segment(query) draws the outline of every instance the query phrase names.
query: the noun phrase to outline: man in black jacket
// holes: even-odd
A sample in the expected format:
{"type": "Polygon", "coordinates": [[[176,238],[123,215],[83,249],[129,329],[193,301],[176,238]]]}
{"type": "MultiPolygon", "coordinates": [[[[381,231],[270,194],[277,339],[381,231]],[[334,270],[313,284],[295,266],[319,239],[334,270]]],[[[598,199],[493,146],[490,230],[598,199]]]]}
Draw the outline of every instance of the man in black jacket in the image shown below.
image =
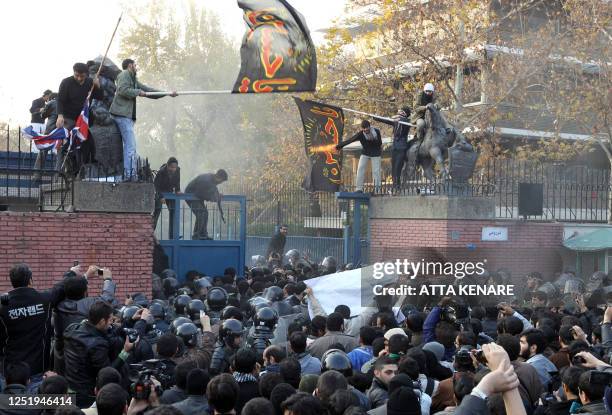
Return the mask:
{"type": "Polygon", "coordinates": [[[177,159],[174,157],[170,157],[167,162],[167,163],[161,166],[154,180],[154,184],[156,192],[155,203],[155,208],[153,218],[154,229],[156,229],[157,224],[161,211],[162,204],[166,204],[169,215],[169,238],[172,239],[174,237],[173,232],[175,209],[175,200],[167,200],[163,198],[162,193],[180,193],[180,170],[177,159]]]}
{"type": "Polygon", "coordinates": [[[52,90],[44,90],[42,97],[33,100],[31,106],[30,110],[31,116],[31,123],[35,131],[42,134],[45,128],[43,113],[44,113],[46,104],[49,100],[52,93],[52,90]]]}
{"type": "Polygon", "coordinates": [[[345,146],[356,141],[360,141],[362,148],[361,155],[359,161],[356,179],[356,192],[363,192],[365,177],[365,173],[368,161],[371,160],[373,180],[376,190],[380,189],[381,181],[381,175],[380,168],[381,160],[382,138],[380,130],[371,126],[369,121],[363,120],[361,124],[361,131],[348,140],[338,144],[335,148],[339,150],[345,146]]]}
{"type": "Polygon", "coordinates": [[[393,189],[397,191],[401,186],[401,178],[407,151],[409,147],[408,144],[408,135],[411,127],[408,125],[411,112],[410,107],[402,107],[393,118],[374,117],[375,120],[393,126],[392,168],[393,189]]]}
{"type": "Polygon", "coordinates": [[[14,289],[2,296],[0,311],[0,346],[4,360],[4,365],[12,363],[23,362],[27,363],[31,370],[31,381],[28,390],[35,390],[42,381],[42,375],[50,366],[52,328],[51,327],[51,311],[64,297],[63,281],[55,285],[51,290],[39,291],[32,287],[32,272],[26,264],[17,264],[10,271],[10,280],[14,289]]]}
{"type": "Polygon", "coordinates": [[[72,276],[65,279],[64,287],[66,299],[60,302],[54,312],[54,334],[55,338],[54,349],[54,371],[60,375],[64,374],[64,352],[63,332],[70,325],[74,323],[79,323],[88,317],[90,307],[97,301],[102,300],[110,303],[114,303],[116,285],[113,281],[109,270],[103,270],[95,266],[90,266],[87,272],[82,276],[72,276]],[[103,285],[101,297],[87,297],[88,279],[96,277],[98,274],[103,280],[103,285]],[[98,270],[102,271],[101,276],[98,270]]]}
{"type": "Polygon", "coordinates": [[[270,256],[275,253],[282,257],[284,249],[286,242],[286,238],[288,231],[288,226],[283,224],[279,229],[272,237],[269,242],[265,257],[265,261],[270,261],[270,256]]]}
{"type": "Polygon", "coordinates": [[[193,194],[198,200],[188,200],[187,203],[196,217],[194,228],[192,236],[192,240],[202,240],[213,239],[208,236],[207,226],[208,220],[208,211],[204,201],[208,201],[220,203],[221,195],[216,186],[228,180],[228,173],[222,169],[213,174],[202,174],[193,179],[186,187],[185,192],[193,194]]]}
{"type": "Polygon", "coordinates": [[[130,343],[126,336],[122,351],[116,357],[114,352],[115,346],[122,340],[110,333],[113,310],[112,306],[103,301],[98,301],[89,308],[88,320],[70,325],[64,332],[65,376],[71,389],[76,392],[77,407],[89,407],[95,400],[94,390],[96,383],[96,376],[100,369],[111,366],[117,369],[121,368],[130,355],[130,351],[134,348],[135,343],[130,343]]]}

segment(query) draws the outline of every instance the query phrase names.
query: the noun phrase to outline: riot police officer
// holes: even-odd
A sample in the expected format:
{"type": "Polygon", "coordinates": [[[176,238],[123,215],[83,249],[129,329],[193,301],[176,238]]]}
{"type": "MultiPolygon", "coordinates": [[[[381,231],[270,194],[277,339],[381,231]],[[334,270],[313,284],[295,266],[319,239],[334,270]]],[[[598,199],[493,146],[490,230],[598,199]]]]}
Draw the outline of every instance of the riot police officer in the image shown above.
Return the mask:
{"type": "Polygon", "coordinates": [[[289,315],[293,313],[293,307],[284,301],[284,292],[280,287],[276,286],[271,286],[264,291],[263,296],[270,304],[270,307],[277,311],[278,315],[281,316],[289,315]]]}
{"type": "Polygon", "coordinates": [[[225,289],[218,287],[214,287],[208,290],[208,294],[206,299],[207,313],[211,319],[211,324],[217,324],[219,321],[221,316],[221,312],[227,305],[228,299],[228,295],[225,289]]]}
{"type": "Polygon", "coordinates": [[[260,357],[262,356],[265,349],[271,345],[271,339],[274,338],[274,331],[278,322],[278,313],[272,307],[261,307],[256,313],[253,319],[254,324],[249,335],[248,342],[253,349],[257,352],[260,357]]]}
{"type": "Polygon", "coordinates": [[[243,325],[239,320],[233,319],[228,319],[223,322],[219,332],[219,338],[215,346],[210,367],[210,374],[214,376],[221,373],[225,373],[229,371],[230,366],[233,356],[240,346],[242,341],[243,331],[243,325]]]}

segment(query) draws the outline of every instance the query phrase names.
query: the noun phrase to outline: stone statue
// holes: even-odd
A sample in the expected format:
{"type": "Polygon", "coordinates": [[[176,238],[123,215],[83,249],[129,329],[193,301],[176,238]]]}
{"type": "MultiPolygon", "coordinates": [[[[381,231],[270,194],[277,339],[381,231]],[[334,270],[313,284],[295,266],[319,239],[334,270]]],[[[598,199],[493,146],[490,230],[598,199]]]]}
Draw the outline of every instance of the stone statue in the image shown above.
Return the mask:
{"type": "MultiPolygon", "coordinates": [[[[104,92],[104,98],[100,100],[93,100],[90,107],[91,130],[91,140],[94,146],[93,157],[85,158],[85,177],[100,177],[120,175],[123,170],[123,148],[121,135],[110,113],[110,109],[116,90],[115,82],[120,70],[108,57],[105,61],[99,76],[101,88],[104,92]]],[[[92,77],[97,73],[103,56],[99,56],[93,60],[87,63],[92,77]]]]}
{"type": "Polygon", "coordinates": [[[417,166],[421,166],[426,177],[430,182],[435,180],[434,166],[438,164],[443,180],[452,179],[456,181],[464,182],[472,176],[476,161],[477,154],[461,132],[447,122],[435,104],[430,103],[426,106],[425,123],[425,133],[422,141],[415,139],[410,142],[410,147],[407,152],[407,175],[409,179],[415,176],[417,166]],[[445,161],[451,155],[450,171],[445,165],[445,161]]]}

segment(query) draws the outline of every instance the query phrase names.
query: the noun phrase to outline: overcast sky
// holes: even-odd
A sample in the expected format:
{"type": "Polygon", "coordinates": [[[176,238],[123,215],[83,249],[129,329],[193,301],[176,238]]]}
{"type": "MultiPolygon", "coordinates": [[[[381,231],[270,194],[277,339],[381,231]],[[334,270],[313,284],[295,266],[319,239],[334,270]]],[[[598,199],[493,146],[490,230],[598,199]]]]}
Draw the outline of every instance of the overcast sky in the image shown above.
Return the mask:
{"type": "MultiPolygon", "coordinates": [[[[2,19],[0,26],[0,55],[2,59],[0,66],[0,121],[23,125],[29,122],[29,108],[32,100],[41,96],[45,88],[57,91],[60,81],[71,74],[73,62],[89,60],[103,53],[121,11],[122,0],[6,0],[0,2],[0,15],[2,19]]],[[[332,20],[342,15],[345,0],[290,0],[291,4],[304,15],[316,44],[323,39],[315,31],[329,26],[332,20]]],[[[235,39],[237,47],[246,27],[242,19],[242,14],[235,0],[194,0],[199,4],[212,10],[219,15],[229,35],[235,39]]],[[[119,63],[117,57],[120,33],[109,53],[110,58],[119,63]]],[[[128,31],[132,22],[125,18],[119,30],[128,31]]],[[[130,4],[146,6],[148,0],[130,0],[130,4]]],[[[178,0],[171,1],[181,7],[182,2],[178,0]]]]}

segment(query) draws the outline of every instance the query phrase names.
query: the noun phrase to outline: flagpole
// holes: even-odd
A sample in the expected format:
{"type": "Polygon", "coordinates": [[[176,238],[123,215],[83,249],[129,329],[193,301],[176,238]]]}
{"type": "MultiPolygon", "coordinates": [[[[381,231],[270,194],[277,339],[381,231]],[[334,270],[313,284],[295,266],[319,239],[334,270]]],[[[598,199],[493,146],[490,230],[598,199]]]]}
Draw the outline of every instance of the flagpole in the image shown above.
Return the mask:
{"type": "Polygon", "coordinates": [[[384,118],[390,121],[398,122],[400,124],[414,127],[415,125],[416,124],[409,123],[402,121],[397,121],[391,118],[385,117],[381,117],[377,115],[363,112],[347,108],[342,108],[343,111],[345,111],[374,118],[384,118]]]}
{"type": "MultiPolygon", "coordinates": [[[[204,91],[177,91],[176,94],[179,95],[206,95],[227,94],[231,94],[234,92],[231,90],[206,90],[204,91]]],[[[149,97],[164,96],[172,94],[172,92],[166,91],[161,91],[157,92],[145,92],[145,96],[149,97]]]]}

